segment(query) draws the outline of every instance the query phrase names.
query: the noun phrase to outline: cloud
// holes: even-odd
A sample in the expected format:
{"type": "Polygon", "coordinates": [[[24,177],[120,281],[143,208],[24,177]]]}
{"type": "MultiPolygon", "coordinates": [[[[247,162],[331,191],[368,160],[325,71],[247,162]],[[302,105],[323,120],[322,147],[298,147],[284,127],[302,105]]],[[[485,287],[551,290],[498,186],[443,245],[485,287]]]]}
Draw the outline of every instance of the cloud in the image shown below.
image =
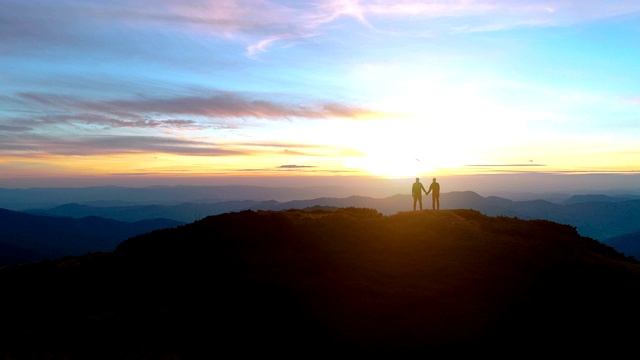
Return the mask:
{"type": "Polygon", "coordinates": [[[0,157],[27,158],[37,158],[52,155],[75,156],[88,156],[161,153],[185,156],[202,156],[206,157],[284,155],[315,157],[323,157],[340,155],[353,156],[361,156],[359,152],[351,148],[329,147],[319,144],[309,144],[285,142],[237,142],[219,143],[215,141],[201,140],[192,140],[168,136],[105,135],[82,135],[58,137],[48,135],[22,134],[4,134],[0,133],[0,157]]]}
{"type": "Polygon", "coordinates": [[[329,0],[322,2],[316,3],[315,8],[315,12],[316,13],[306,18],[311,21],[309,27],[316,27],[326,23],[330,23],[343,16],[352,17],[361,23],[371,27],[365,17],[365,9],[362,5],[366,1],[354,0],[329,0]]]}
{"type": "Polygon", "coordinates": [[[245,173],[260,174],[277,172],[286,173],[299,174],[297,173],[316,174],[321,174],[322,176],[331,175],[346,175],[358,174],[360,170],[347,169],[325,168],[311,167],[313,166],[305,167],[283,167],[279,166],[274,168],[255,168],[233,169],[228,170],[237,173],[245,173]]]}
{"type": "Polygon", "coordinates": [[[288,164],[290,165],[284,165],[278,166],[278,168],[285,169],[291,169],[308,168],[313,168],[316,166],[302,165],[288,164]]]}
{"type": "Polygon", "coordinates": [[[13,132],[19,132],[28,131],[32,129],[32,128],[27,126],[13,125],[6,125],[0,124],[0,131],[13,132]]]}
{"type": "Polygon", "coordinates": [[[532,162],[528,163],[524,163],[506,164],[469,164],[463,166],[472,167],[537,167],[548,166],[543,164],[531,163],[532,162]]]}
{"type": "Polygon", "coordinates": [[[252,149],[254,154],[269,155],[286,155],[310,157],[327,157],[344,156],[349,157],[354,156],[358,157],[363,155],[361,152],[353,148],[333,146],[326,146],[322,144],[309,144],[285,142],[263,142],[257,141],[255,142],[238,142],[227,145],[245,149],[252,149]]]}
{"type": "Polygon", "coordinates": [[[348,25],[336,23],[342,19],[352,19],[364,29],[376,29],[376,22],[397,29],[406,21],[414,20],[422,28],[415,31],[421,34],[439,28],[444,31],[492,31],[521,26],[555,26],[639,12],[640,4],[635,0],[620,0],[612,2],[597,0],[555,0],[539,3],[523,0],[483,0],[479,1],[457,0],[405,0],[391,1],[369,0],[329,0],[317,2],[251,0],[140,0],[136,1],[120,0],[103,1],[97,0],[58,0],[54,2],[33,0],[3,0],[0,15],[0,49],[33,53],[39,44],[48,49],[55,47],[92,48],[96,51],[116,51],[139,52],[149,40],[149,34],[192,36],[208,36],[243,46],[249,58],[281,42],[293,43],[301,39],[318,36],[331,27],[348,25]],[[435,22],[428,20],[445,17],[452,22],[435,22]],[[137,36],[125,38],[129,33],[137,36]]]}
{"type": "MultiPolygon", "coordinates": [[[[104,129],[127,128],[139,128],[160,129],[164,128],[179,129],[185,129],[194,130],[205,128],[193,120],[167,119],[155,119],[145,118],[137,114],[119,114],[124,118],[120,118],[92,113],[76,113],[72,114],[46,115],[35,116],[31,116],[27,119],[14,120],[23,124],[28,124],[32,127],[23,127],[23,130],[32,130],[40,126],[68,124],[66,125],[76,125],[80,124],[88,126],[93,126],[104,129]]],[[[13,127],[19,128],[17,125],[13,127]]]]}
{"type": "Polygon", "coordinates": [[[167,153],[180,155],[203,156],[222,156],[245,155],[249,152],[236,148],[232,149],[207,142],[155,136],[85,136],[71,139],[37,135],[29,136],[0,136],[0,152],[6,155],[32,157],[39,154],[84,156],[99,155],[146,153],[167,153]]]}
{"type": "Polygon", "coordinates": [[[133,99],[98,101],[63,95],[30,92],[21,93],[14,97],[3,99],[17,105],[30,108],[33,112],[13,120],[17,125],[4,125],[15,130],[45,125],[66,124],[78,124],[108,128],[157,128],[200,129],[210,126],[201,122],[203,117],[218,122],[218,126],[227,128],[236,126],[223,120],[228,119],[245,119],[249,118],[279,120],[286,120],[294,118],[309,119],[336,118],[354,119],[389,116],[374,110],[336,102],[311,102],[307,105],[292,104],[259,98],[252,94],[228,92],[216,92],[209,96],[189,96],[169,98],[150,98],[144,97],[133,99]]]}
{"type": "Polygon", "coordinates": [[[493,20],[492,16],[499,16],[510,23],[516,20],[528,23],[535,19],[539,19],[546,14],[562,14],[561,18],[556,18],[556,21],[582,21],[625,14],[636,13],[640,8],[640,4],[633,0],[623,0],[615,2],[605,2],[597,0],[553,0],[542,3],[525,0],[485,0],[475,1],[459,0],[455,1],[443,0],[424,1],[420,0],[404,0],[384,2],[373,0],[361,1],[362,8],[365,14],[374,14],[381,17],[408,16],[474,18],[481,15],[493,20]]]}
{"type": "Polygon", "coordinates": [[[596,0],[557,0],[539,4],[526,0],[486,0],[482,1],[453,0],[405,0],[391,1],[369,0],[329,0],[315,3],[311,7],[288,11],[289,17],[278,17],[289,23],[279,25],[274,33],[274,28],[264,28],[270,32],[248,47],[247,53],[252,56],[258,51],[264,52],[278,41],[317,36],[323,28],[344,17],[350,17],[374,31],[376,22],[385,23],[387,27],[401,27],[397,21],[404,22],[414,20],[420,25],[415,34],[433,34],[435,30],[446,33],[455,32],[498,31],[513,28],[535,26],[557,26],[640,12],[640,4],[634,0],[624,0],[616,2],[608,2],[596,0]],[[448,18],[448,22],[438,22],[428,21],[437,18],[448,18]],[[283,32],[283,28],[289,31],[283,32]]]}

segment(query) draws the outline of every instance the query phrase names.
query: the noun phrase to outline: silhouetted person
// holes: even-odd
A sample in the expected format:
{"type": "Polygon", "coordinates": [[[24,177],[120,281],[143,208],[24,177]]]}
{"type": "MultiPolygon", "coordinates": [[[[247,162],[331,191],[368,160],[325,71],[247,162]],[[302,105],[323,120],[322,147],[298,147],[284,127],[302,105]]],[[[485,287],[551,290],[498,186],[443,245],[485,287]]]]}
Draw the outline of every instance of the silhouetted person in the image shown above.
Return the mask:
{"type": "Polygon", "coordinates": [[[420,183],[419,178],[416,178],[415,181],[412,186],[413,205],[413,209],[415,212],[416,208],[416,203],[419,202],[419,207],[421,211],[422,209],[422,194],[423,190],[427,195],[427,192],[425,188],[421,182],[420,183]]]}
{"type": "Polygon", "coordinates": [[[433,191],[432,196],[432,209],[437,210],[435,209],[439,209],[440,203],[439,204],[440,189],[440,185],[436,180],[436,178],[433,178],[432,182],[430,185],[428,192],[426,192],[426,196],[427,195],[433,191]]]}

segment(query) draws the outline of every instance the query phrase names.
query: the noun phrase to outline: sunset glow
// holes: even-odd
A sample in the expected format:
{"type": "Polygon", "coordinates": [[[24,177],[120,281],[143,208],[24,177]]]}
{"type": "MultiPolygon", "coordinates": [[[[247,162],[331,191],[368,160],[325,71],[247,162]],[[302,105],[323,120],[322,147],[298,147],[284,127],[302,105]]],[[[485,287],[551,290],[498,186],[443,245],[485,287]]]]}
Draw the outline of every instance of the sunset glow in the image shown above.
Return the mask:
{"type": "Polygon", "coordinates": [[[25,179],[127,177],[145,178],[150,186],[156,177],[289,176],[361,176],[396,178],[507,173],[640,174],[640,34],[640,1],[591,2],[559,0],[544,3],[525,1],[425,1],[331,0],[315,2],[279,1],[197,0],[180,1],[4,0],[0,20],[0,181],[25,179]]]}

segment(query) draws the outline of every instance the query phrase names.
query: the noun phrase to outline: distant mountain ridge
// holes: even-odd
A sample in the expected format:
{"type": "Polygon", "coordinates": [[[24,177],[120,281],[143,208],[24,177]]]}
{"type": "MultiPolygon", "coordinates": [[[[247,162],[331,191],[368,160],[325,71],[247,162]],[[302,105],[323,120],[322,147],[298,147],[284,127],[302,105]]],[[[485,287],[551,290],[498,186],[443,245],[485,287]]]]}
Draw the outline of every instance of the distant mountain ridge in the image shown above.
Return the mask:
{"type": "MultiPolygon", "coordinates": [[[[100,186],[69,188],[40,188],[14,189],[0,188],[0,208],[20,211],[39,208],[50,208],[69,203],[75,203],[94,206],[173,205],[187,202],[194,203],[208,203],[243,200],[262,201],[274,200],[280,202],[328,197],[345,198],[353,195],[377,198],[384,198],[396,193],[403,194],[398,190],[398,183],[388,188],[382,188],[367,186],[325,186],[279,187],[236,185],[200,186],[160,186],[138,187],[100,186]]],[[[584,202],[585,198],[598,197],[593,200],[608,201],[640,199],[640,192],[635,194],[595,195],[548,194],[514,193],[500,197],[519,200],[545,199],[553,203],[574,202],[584,202]]]]}
{"type": "Polygon", "coordinates": [[[137,188],[113,186],[101,186],[70,188],[42,188],[12,189],[0,188],[0,208],[22,211],[28,209],[53,207],[69,203],[89,204],[99,205],[112,203],[126,205],[173,205],[186,202],[203,203],[244,200],[266,201],[274,199],[278,201],[289,201],[297,199],[307,199],[328,196],[334,196],[345,197],[354,194],[354,189],[350,187],[332,186],[282,187],[270,187],[239,185],[227,185],[223,186],[154,186],[137,188]]]}
{"type": "Polygon", "coordinates": [[[169,228],[184,224],[183,222],[167,219],[152,219],[133,222],[125,222],[92,216],[77,218],[55,216],[42,216],[0,209],[0,266],[12,265],[48,259],[54,259],[72,255],[83,255],[89,252],[113,251],[119,243],[131,237],[155,230],[169,228]]]}
{"type": "MultiPolygon", "coordinates": [[[[575,226],[581,235],[591,237],[598,240],[634,232],[640,230],[640,199],[624,200],[607,197],[605,201],[593,201],[594,198],[604,199],[600,196],[578,196],[567,200],[565,204],[558,204],[543,200],[514,201],[494,196],[484,197],[474,192],[450,192],[441,194],[441,209],[474,209],[491,216],[506,216],[527,219],[543,219],[575,226]]],[[[173,205],[164,205],[97,207],[77,204],[68,204],[48,209],[27,210],[33,214],[77,217],[98,216],[125,221],[136,221],[160,217],[186,222],[192,222],[208,216],[237,211],[250,210],[274,210],[303,209],[316,206],[335,207],[359,207],[375,209],[385,215],[390,215],[403,211],[411,210],[412,200],[410,195],[399,194],[385,198],[375,198],[359,196],[353,196],[342,198],[330,197],[283,202],[246,200],[242,201],[228,201],[212,203],[184,203],[173,205]]],[[[431,209],[430,197],[424,197],[423,209],[431,209]]]]}
{"type": "Polygon", "coordinates": [[[623,197],[614,197],[606,195],[598,194],[590,194],[586,195],[574,195],[567,199],[562,202],[562,204],[570,204],[590,202],[617,202],[638,199],[638,197],[629,197],[631,196],[623,197]]]}

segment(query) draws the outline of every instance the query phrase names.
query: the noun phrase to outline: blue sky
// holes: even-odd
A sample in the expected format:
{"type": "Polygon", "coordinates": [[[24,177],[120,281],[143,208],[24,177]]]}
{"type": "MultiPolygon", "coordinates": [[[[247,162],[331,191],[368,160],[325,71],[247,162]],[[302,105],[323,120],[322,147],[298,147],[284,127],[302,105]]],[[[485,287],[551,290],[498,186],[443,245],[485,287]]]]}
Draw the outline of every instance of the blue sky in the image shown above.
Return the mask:
{"type": "Polygon", "coordinates": [[[158,178],[276,177],[282,175],[308,177],[351,176],[399,178],[485,174],[640,174],[640,27],[640,1],[327,1],[196,1],[0,0],[0,176],[1,184],[18,184],[21,178],[34,184],[54,178],[135,179],[153,185],[158,178]]]}

